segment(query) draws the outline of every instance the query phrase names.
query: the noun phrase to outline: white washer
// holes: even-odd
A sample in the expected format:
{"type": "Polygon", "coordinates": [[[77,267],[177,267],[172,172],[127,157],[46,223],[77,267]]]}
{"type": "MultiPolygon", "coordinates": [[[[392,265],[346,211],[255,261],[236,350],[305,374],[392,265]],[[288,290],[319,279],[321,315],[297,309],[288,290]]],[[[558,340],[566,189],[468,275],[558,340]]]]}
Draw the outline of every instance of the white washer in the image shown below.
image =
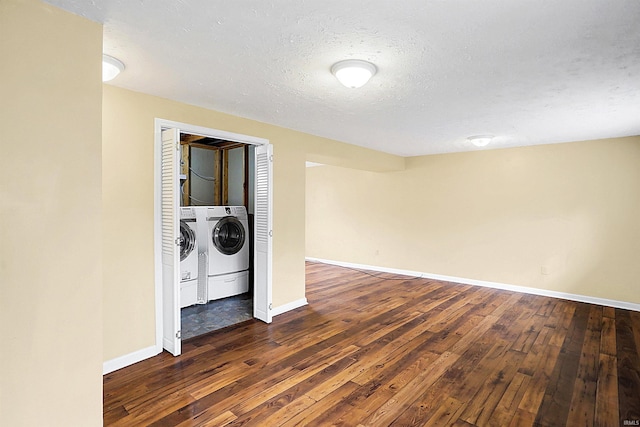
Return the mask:
{"type": "Polygon", "coordinates": [[[247,211],[244,206],[217,206],[208,208],[206,216],[207,223],[208,257],[208,299],[212,300],[248,292],[249,246],[250,237],[247,211]]]}
{"type": "Polygon", "coordinates": [[[196,303],[198,271],[198,240],[196,220],[196,209],[189,207],[182,207],[180,210],[180,273],[181,307],[189,306],[196,303]]]}

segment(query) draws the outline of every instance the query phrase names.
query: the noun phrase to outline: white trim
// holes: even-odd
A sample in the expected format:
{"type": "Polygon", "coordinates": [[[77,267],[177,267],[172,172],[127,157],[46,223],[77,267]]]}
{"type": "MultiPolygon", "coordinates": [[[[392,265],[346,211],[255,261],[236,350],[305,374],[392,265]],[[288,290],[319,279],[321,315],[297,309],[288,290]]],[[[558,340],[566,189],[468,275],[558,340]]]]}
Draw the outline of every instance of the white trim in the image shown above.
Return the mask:
{"type": "Polygon", "coordinates": [[[155,118],[154,129],[154,275],[155,289],[154,293],[155,303],[155,348],[159,353],[163,348],[163,318],[162,295],[162,279],[163,275],[162,262],[162,250],[161,203],[161,149],[162,129],[163,121],[155,118]]]}
{"type": "Polygon", "coordinates": [[[390,268],[323,259],[310,257],[306,257],[307,261],[317,262],[358,269],[362,269],[395,274],[411,276],[458,283],[493,288],[515,292],[531,294],[600,305],[640,312],[640,304],[588,296],[554,291],[536,288],[526,287],[501,283],[428,273],[415,271],[390,268]]]}
{"type": "Polygon", "coordinates": [[[195,135],[218,138],[230,141],[239,142],[254,145],[264,145],[269,144],[269,140],[263,138],[229,132],[221,130],[168,120],[157,118],[155,120],[155,126],[156,134],[161,131],[162,128],[177,128],[183,133],[187,133],[195,135]]]}
{"type": "Polygon", "coordinates": [[[161,199],[161,182],[159,174],[161,162],[161,134],[163,128],[177,128],[182,132],[198,135],[218,138],[238,142],[254,145],[267,145],[270,143],[268,139],[230,132],[184,123],[158,118],[154,118],[154,242],[155,296],[155,323],[156,329],[154,350],[159,354],[163,349],[163,339],[162,326],[163,322],[162,303],[162,276],[161,237],[162,233],[161,224],[161,211],[160,207],[161,199]]]}
{"type": "Polygon", "coordinates": [[[103,363],[103,375],[105,375],[120,369],[131,365],[159,354],[162,350],[158,351],[157,346],[151,346],[116,358],[103,363]]]}
{"type": "Polygon", "coordinates": [[[273,308],[271,311],[272,316],[276,316],[295,309],[304,306],[308,304],[307,298],[302,298],[280,306],[273,308]]]}

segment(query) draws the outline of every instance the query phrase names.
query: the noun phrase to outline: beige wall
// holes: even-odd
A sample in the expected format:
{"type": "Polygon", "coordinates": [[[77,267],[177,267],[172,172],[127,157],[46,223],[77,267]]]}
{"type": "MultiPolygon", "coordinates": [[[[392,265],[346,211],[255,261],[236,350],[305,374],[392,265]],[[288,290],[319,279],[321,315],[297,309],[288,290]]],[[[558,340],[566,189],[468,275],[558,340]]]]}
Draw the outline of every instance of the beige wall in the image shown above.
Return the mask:
{"type": "Polygon", "coordinates": [[[2,134],[0,228],[1,318],[6,345],[1,353],[0,425],[99,425],[101,420],[101,363],[155,344],[153,237],[153,129],[155,117],[265,138],[274,143],[274,306],[304,298],[305,224],[306,220],[306,255],[325,258],[521,285],[638,303],[636,255],[640,252],[640,231],[636,215],[640,207],[640,138],[633,138],[405,159],[270,125],[100,84],[101,26],[33,0],[5,0],[0,3],[0,53],[7,59],[1,68],[2,134]],[[305,159],[339,166],[304,169],[305,159]]]}
{"type": "Polygon", "coordinates": [[[103,203],[105,239],[104,248],[104,361],[155,345],[153,227],[154,164],[153,159],[154,119],[159,118],[269,139],[274,146],[274,186],[273,303],[276,307],[304,298],[305,160],[321,158],[354,167],[387,170],[404,166],[404,159],[282,128],[201,108],[105,85],[103,92],[103,203]]]}
{"type": "Polygon", "coordinates": [[[2,153],[0,157],[0,318],[2,342],[0,353],[0,426],[102,426],[102,415],[101,188],[101,71],[102,29],[100,25],[33,0],[1,0],[0,5],[0,121],[2,153]]]}
{"type": "Polygon", "coordinates": [[[638,287],[640,243],[640,137],[407,158],[405,171],[378,173],[326,166],[307,169],[306,202],[306,254],[311,257],[504,283],[640,304],[640,291],[638,287]]]}

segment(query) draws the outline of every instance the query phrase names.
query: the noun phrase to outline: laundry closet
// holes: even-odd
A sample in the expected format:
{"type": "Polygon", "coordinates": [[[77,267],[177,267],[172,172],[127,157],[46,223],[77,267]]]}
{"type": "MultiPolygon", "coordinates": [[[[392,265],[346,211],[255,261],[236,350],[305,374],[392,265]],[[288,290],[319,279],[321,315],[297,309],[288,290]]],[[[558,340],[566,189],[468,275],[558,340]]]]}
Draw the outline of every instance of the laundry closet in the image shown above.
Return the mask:
{"type": "Polygon", "coordinates": [[[255,150],[253,145],[190,134],[180,134],[180,303],[183,340],[253,318],[253,206],[255,150]]]}

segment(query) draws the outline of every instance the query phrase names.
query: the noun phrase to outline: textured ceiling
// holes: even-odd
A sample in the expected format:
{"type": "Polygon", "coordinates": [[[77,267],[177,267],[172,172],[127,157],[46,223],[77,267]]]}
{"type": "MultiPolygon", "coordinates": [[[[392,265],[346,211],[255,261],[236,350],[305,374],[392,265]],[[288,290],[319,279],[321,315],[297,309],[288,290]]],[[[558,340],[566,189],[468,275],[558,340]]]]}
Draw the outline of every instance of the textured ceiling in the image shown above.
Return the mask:
{"type": "Polygon", "coordinates": [[[104,24],[104,52],[125,62],[127,69],[110,84],[403,156],[475,150],[465,139],[473,134],[493,134],[497,138],[485,149],[640,135],[640,0],[406,0],[401,2],[332,0],[313,1],[215,0],[51,0],[46,2],[104,24]],[[379,71],[365,87],[350,90],[340,85],[329,70],[333,63],[353,57],[374,62],[379,71]]]}

